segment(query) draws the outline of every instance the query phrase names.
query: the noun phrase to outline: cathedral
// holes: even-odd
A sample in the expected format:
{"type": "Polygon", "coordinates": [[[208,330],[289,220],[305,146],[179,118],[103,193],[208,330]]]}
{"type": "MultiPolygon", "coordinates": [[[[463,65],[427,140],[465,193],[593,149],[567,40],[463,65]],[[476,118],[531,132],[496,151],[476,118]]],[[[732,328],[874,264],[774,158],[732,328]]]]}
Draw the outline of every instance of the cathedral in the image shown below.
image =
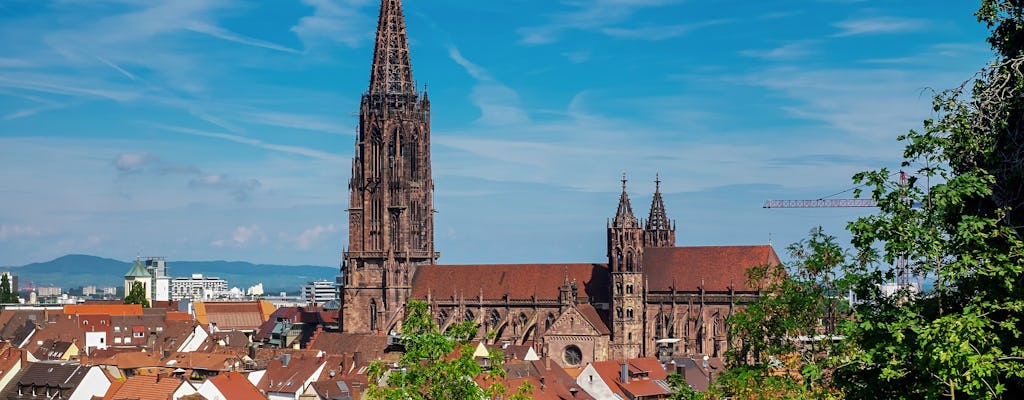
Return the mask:
{"type": "Polygon", "coordinates": [[[746,272],[751,267],[781,262],[771,246],[676,246],[676,224],[668,217],[657,177],[648,216],[644,221],[634,214],[624,177],[615,215],[607,222],[607,259],[596,263],[441,265],[434,245],[433,192],[430,151],[430,104],[426,91],[419,92],[414,84],[401,0],[382,0],[368,90],[361,97],[358,130],[349,185],[349,240],[341,265],[341,328],[344,333],[384,335],[400,331],[405,304],[412,298],[427,302],[441,330],[458,321],[477,321],[481,336],[494,331],[496,343],[528,344],[567,368],[610,359],[678,354],[722,356],[730,343],[725,323],[729,315],[757,298],[759,291],[748,283],[746,272]]]}

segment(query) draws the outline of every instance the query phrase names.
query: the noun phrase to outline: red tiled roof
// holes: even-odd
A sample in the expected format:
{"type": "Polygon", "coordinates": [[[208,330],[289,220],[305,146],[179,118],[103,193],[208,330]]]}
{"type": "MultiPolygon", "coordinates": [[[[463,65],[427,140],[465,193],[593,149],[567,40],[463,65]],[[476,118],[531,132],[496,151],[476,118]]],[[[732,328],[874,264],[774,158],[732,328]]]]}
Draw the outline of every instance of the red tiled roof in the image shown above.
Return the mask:
{"type": "Polygon", "coordinates": [[[76,305],[64,305],[64,313],[69,315],[76,314],[91,314],[114,315],[143,315],[143,307],[139,304],[80,304],[76,305]]]}
{"type": "Polygon", "coordinates": [[[706,291],[728,291],[730,287],[737,291],[756,291],[748,285],[747,270],[752,267],[781,262],[771,245],[756,245],[754,246],[708,246],[649,248],[645,249],[643,257],[644,270],[648,291],[661,292],[674,290],[681,291],[697,291],[702,284],[706,291]]]}
{"type": "Polygon", "coordinates": [[[622,398],[629,398],[643,396],[665,395],[669,393],[668,388],[658,384],[656,380],[664,381],[667,377],[667,373],[655,357],[621,360],[612,360],[592,363],[593,367],[609,387],[622,398]],[[630,376],[627,383],[620,380],[621,365],[625,361],[630,376]],[[633,396],[625,395],[628,393],[633,396]]]}
{"type": "Polygon", "coordinates": [[[316,340],[309,345],[309,349],[321,350],[328,354],[352,354],[359,352],[363,361],[377,359],[383,357],[383,351],[387,345],[387,337],[383,336],[330,332],[322,332],[317,336],[316,340]]]}
{"type": "Polygon", "coordinates": [[[475,298],[482,293],[484,299],[500,299],[507,294],[511,300],[531,299],[535,294],[539,300],[554,300],[558,298],[560,289],[566,275],[579,284],[579,297],[588,296],[593,299],[607,300],[610,277],[606,264],[506,264],[484,265],[427,265],[419,267],[413,281],[412,298],[425,299],[429,293],[433,298],[449,298],[456,297],[475,298]]]}
{"type": "Polygon", "coordinates": [[[315,379],[314,374],[318,374],[318,370],[325,360],[321,357],[316,357],[313,352],[305,351],[293,351],[282,354],[270,362],[263,377],[257,386],[261,390],[266,392],[295,393],[305,390],[303,386],[306,380],[312,377],[315,379]]]}
{"type": "Polygon", "coordinates": [[[134,400],[167,400],[182,383],[182,381],[176,378],[152,376],[137,375],[128,378],[117,390],[112,393],[109,390],[103,400],[131,399],[134,400]]]}
{"type": "Polygon", "coordinates": [[[241,373],[231,371],[219,374],[208,380],[219,390],[226,400],[238,400],[261,399],[266,397],[241,373]]]}
{"type": "Polygon", "coordinates": [[[600,334],[604,335],[608,335],[611,333],[604,321],[600,316],[597,311],[592,305],[584,303],[576,306],[579,311],[587,321],[597,329],[600,334]]]}

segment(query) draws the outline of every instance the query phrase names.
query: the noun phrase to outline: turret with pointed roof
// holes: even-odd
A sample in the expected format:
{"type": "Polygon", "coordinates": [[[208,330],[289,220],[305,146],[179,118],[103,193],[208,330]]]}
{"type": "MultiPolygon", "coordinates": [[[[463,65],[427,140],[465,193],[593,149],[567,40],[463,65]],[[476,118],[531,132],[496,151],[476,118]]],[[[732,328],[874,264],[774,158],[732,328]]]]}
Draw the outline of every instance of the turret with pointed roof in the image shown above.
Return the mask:
{"type": "Polygon", "coordinates": [[[401,0],[381,0],[379,19],[368,90],[362,95],[356,147],[352,159],[352,177],[348,184],[350,192],[348,249],[343,253],[341,298],[342,308],[341,328],[344,332],[363,333],[381,333],[396,329],[411,290],[411,281],[419,265],[433,264],[439,256],[434,250],[433,219],[433,186],[430,153],[430,106],[425,94],[418,93],[413,78],[401,0]]]}
{"type": "Polygon", "coordinates": [[[644,248],[659,247],[675,247],[675,223],[667,217],[664,203],[660,189],[660,178],[656,175],[655,183],[656,185],[654,194],[652,199],[649,216],[645,226],[644,235],[644,248]]]}
{"type": "Polygon", "coordinates": [[[625,173],[623,173],[622,180],[622,190],[619,201],[617,211],[612,223],[611,227],[622,228],[635,228],[639,226],[637,219],[634,215],[631,206],[630,200],[626,188],[627,179],[625,173]]]}
{"type": "Polygon", "coordinates": [[[130,270],[125,276],[126,279],[139,277],[142,278],[149,278],[152,276],[145,268],[141,263],[140,260],[136,259],[132,266],[130,270]]]}

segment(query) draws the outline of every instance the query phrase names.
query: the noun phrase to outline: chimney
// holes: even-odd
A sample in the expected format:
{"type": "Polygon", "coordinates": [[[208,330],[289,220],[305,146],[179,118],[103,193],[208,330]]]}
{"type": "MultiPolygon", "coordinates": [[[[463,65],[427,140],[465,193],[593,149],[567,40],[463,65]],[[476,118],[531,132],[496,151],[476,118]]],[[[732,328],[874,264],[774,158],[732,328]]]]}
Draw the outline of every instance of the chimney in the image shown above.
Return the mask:
{"type": "Polygon", "coordinates": [[[289,362],[290,362],[291,356],[291,354],[289,353],[285,353],[283,356],[282,361],[282,365],[283,367],[287,367],[289,362]]]}
{"type": "Polygon", "coordinates": [[[620,381],[624,383],[628,383],[629,381],[629,374],[627,364],[624,360],[621,364],[620,381]]]}
{"type": "Polygon", "coordinates": [[[355,351],[357,352],[353,352],[353,361],[354,367],[358,367],[362,361],[362,353],[359,351],[355,351]]]}

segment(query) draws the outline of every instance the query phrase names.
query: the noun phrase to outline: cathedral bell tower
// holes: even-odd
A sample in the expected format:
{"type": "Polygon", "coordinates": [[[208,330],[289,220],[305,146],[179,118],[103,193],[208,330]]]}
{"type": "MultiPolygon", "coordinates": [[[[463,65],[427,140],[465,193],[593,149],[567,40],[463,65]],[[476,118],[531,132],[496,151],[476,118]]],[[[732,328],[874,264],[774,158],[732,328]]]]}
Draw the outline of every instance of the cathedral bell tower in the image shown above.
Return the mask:
{"type": "Polygon", "coordinates": [[[341,325],[342,332],[361,333],[386,333],[399,327],[405,305],[411,294],[411,282],[419,265],[434,263],[440,255],[434,251],[433,220],[433,188],[430,153],[430,105],[426,93],[418,94],[413,78],[401,0],[382,0],[381,4],[368,91],[361,98],[358,134],[352,161],[352,176],[348,186],[350,192],[348,249],[343,254],[341,270],[343,276],[340,291],[342,308],[341,325]]]}
{"type": "Polygon", "coordinates": [[[634,358],[642,355],[644,308],[643,266],[644,232],[633,213],[626,189],[626,177],[623,173],[622,189],[615,218],[608,224],[608,253],[612,282],[612,300],[611,321],[612,339],[610,357],[615,358],[634,358]]]}

